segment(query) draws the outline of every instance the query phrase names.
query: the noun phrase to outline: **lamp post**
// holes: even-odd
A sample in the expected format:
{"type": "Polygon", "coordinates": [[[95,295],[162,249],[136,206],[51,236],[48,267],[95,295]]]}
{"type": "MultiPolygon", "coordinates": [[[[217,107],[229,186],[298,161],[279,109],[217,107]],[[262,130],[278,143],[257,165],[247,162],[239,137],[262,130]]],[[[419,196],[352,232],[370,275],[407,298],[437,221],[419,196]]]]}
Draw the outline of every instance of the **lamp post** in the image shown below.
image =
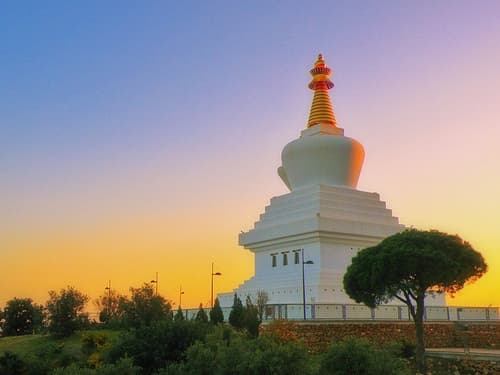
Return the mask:
{"type": "Polygon", "coordinates": [[[150,282],[155,284],[155,294],[157,297],[158,293],[158,272],[156,272],[156,277],[154,280],[150,280],[152,281],[150,282]]]}
{"type": "Polygon", "coordinates": [[[214,287],[213,286],[213,282],[214,276],[219,276],[223,275],[219,272],[215,272],[214,274],[214,264],[212,261],[211,276],[211,308],[213,308],[213,291],[214,287]]]}
{"type": "Polygon", "coordinates": [[[183,296],[184,292],[182,289],[182,286],[181,284],[179,291],[179,308],[181,308],[182,294],[183,296]]]}
{"type": "Polygon", "coordinates": [[[111,314],[111,280],[108,281],[108,286],[104,289],[108,291],[108,319],[110,318],[111,314]]]}
{"type": "Polygon", "coordinates": [[[306,320],[306,307],[305,288],[305,274],[304,265],[307,264],[314,264],[314,262],[310,260],[306,262],[304,262],[304,250],[302,247],[301,251],[302,259],[302,282],[303,302],[303,319],[306,320]]]}

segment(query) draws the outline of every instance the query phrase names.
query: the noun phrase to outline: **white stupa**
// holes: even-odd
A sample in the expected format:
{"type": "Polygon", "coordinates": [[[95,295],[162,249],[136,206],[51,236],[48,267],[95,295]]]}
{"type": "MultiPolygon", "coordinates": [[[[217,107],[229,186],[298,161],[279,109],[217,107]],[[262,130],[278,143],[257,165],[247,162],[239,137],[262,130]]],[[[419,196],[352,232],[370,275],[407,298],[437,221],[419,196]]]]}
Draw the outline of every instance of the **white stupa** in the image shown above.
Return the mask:
{"type": "MultiPolygon", "coordinates": [[[[291,192],[287,194],[273,198],[252,230],[239,234],[239,244],[255,254],[255,275],[230,293],[219,294],[220,306],[227,307],[232,305],[235,292],[244,301],[249,294],[254,302],[259,289],[267,292],[270,305],[285,304],[302,304],[304,300],[308,304],[355,304],[343,291],[343,275],[352,258],[360,249],[377,244],[386,237],[404,229],[377,193],[360,191],[356,189],[364,158],[364,147],[357,141],[344,135],[344,131],[337,126],[328,90],[334,86],[330,79],[331,70],[326,64],[321,54],[310,72],[314,80],[308,86],[315,92],[306,129],[302,131],[300,137],[287,144],[282,151],[282,165],[277,172],[291,192]],[[305,290],[305,298],[303,294],[303,264],[304,260],[305,290]]],[[[429,305],[444,305],[444,296],[425,303],[429,305]]]]}

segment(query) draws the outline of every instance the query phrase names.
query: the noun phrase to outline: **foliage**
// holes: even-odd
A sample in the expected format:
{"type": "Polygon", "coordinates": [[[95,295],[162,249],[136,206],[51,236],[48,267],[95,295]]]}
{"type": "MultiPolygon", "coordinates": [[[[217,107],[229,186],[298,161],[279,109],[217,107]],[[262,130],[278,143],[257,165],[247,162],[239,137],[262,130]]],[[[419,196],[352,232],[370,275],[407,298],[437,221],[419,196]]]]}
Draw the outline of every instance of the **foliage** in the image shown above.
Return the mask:
{"type": "Polygon", "coordinates": [[[82,346],[82,351],[87,357],[87,365],[92,368],[95,368],[100,366],[102,362],[102,353],[105,349],[109,347],[109,336],[104,333],[98,332],[91,332],[82,334],[81,338],[82,346]]]}
{"type": "Polygon", "coordinates": [[[208,317],[201,303],[200,302],[199,309],[196,315],[195,320],[200,322],[207,323],[208,321],[208,317]]]}
{"type": "Polygon", "coordinates": [[[245,313],[243,305],[241,300],[237,295],[235,292],[232,309],[229,316],[229,321],[230,325],[238,329],[240,329],[244,328],[245,320],[245,313]]]}
{"type": "Polygon", "coordinates": [[[258,337],[260,322],[258,309],[252,302],[250,296],[247,296],[246,300],[246,304],[244,307],[240,299],[235,293],[232,309],[229,316],[229,321],[230,325],[237,329],[245,329],[251,337],[258,337]]]}
{"type": "Polygon", "coordinates": [[[416,356],[417,366],[420,372],[425,373],[423,326],[424,302],[427,294],[448,292],[452,295],[463,287],[467,282],[476,280],[486,272],[487,266],[481,254],[473,249],[469,243],[465,242],[458,236],[435,231],[421,231],[414,229],[410,229],[388,237],[379,244],[361,251],[354,257],[344,276],[344,289],[350,297],[371,307],[387,302],[392,299],[397,299],[407,305],[416,326],[416,356]]]}
{"type": "Polygon", "coordinates": [[[155,294],[154,286],[146,283],[141,288],[130,288],[131,296],[130,300],[122,299],[119,309],[126,324],[131,326],[138,327],[142,325],[148,326],[163,319],[171,319],[171,304],[163,296],[155,294]]]}
{"type": "Polygon", "coordinates": [[[330,350],[324,355],[322,359],[319,373],[323,375],[385,375],[408,374],[404,363],[399,359],[386,350],[381,349],[377,349],[365,340],[351,338],[343,342],[337,343],[331,346],[330,350]]]}
{"type": "Polygon", "coordinates": [[[126,300],[126,297],[120,294],[114,289],[111,289],[106,292],[93,301],[94,305],[99,312],[99,320],[106,323],[111,321],[121,319],[121,312],[120,306],[124,306],[123,305],[126,300]]]}
{"type": "Polygon", "coordinates": [[[0,374],[9,375],[15,375],[24,373],[25,365],[22,359],[16,354],[8,351],[3,353],[0,357],[0,374]]]}
{"type": "Polygon", "coordinates": [[[46,307],[49,314],[49,332],[58,337],[65,337],[71,335],[74,331],[83,327],[88,320],[87,316],[83,312],[85,305],[88,300],[88,296],[69,286],[65,289],[63,289],[58,293],[54,291],[50,291],[46,307]]]}
{"type": "Polygon", "coordinates": [[[129,358],[122,358],[115,364],[106,364],[102,366],[95,369],[84,368],[80,368],[78,365],[74,364],[64,368],[59,368],[52,372],[52,375],[137,375],[141,374],[140,367],[134,366],[133,361],[129,358]]]}
{"type": "Polygon", "coordinates": [[[110,349],[105,357],[108,362],[115,362],[119,359],[127,356],[133,359],[134,364],[142,367],[144,374],[150,374],[154,371],[164,367],[169,363],[179,361],[183,358],[185,350],[195,342],[205,338],[209,325],[200,323],[195,321],[179,321],[163,320],[148,326],[143,326],[124,333],[120,336],[114,345],[110,349]]]}
{"type": "Polygon", "coordinates": [[[208,336],[206,343],[198,342],[189,348],[186,353],[186,362],[173,364],[159,374],[186,374],[190,375],[233,374],[240,374],[279,375],[283,374],[292,375],[298,374],[303,375],[311,374],[310,359],[305,348],[296,343],[280,343],[269,337],[260,337],[256,339],[249,339],[235,333],[228,339],[223,326],[213,334],[208,336]]]}
{"type": "Polygon", "coordinates": [[[15,298],[7,301],[3,316],[4,319],[2,327],[4,336],[32,334],[35,332],[39,331],[42,326],[43,316],[43,307],[39,305],[34,304],[31,298],[15,298]]]}
{"type": "Polygon", "coordinates": [[[257,337],[259,333],[259,327],[261,322],[259,319],[259,314],[258,309],[252,302],[250,296],[247,296],[246,302],[246,306],[244,312],[244,326],[251,337],[257,337]]]}
{"type": "Polygon", "coordinates": [[[267,292],[263,290],[259,290],[257,293],[256,304],[257,309],[260,322],[262,322],[264,318],[264,314],[267,303],[268,303],[269,297],[267,292]]]}
{"type": "Polygon", "coordinates": [[[183,312],[181,306],[179,306],[177,311],[175,315],[174,316],[174,321],[178,321],[185,320],[185,317],[183,312]]]}
{"type": "MultiPolygon", "coordinates": [[[[49,335],[42,335],[38,334],[32,335],[17,336],[5,337],[0,339],[0,357],[6,351],[10,351],[19,357],[23,361],[24,365],[23,375],[41,375],[50,374],[53,369],[69,365],[73,363],[86,364],[91,366],[100,365],[102,353],[112,341],[120,332],[113,330],[98,329],[100,330],[79,332],[69,337],[57,339],[49,335]],[[89,347],[83,348],[87,344],[96,346],[95,350],[89,347]],[[102,346],[99,345],[104,341],[107,342],[102,346]],[[88,342],[93,340],[94,344],[88,342]]],[[[0,369],[0,374],[3,374],[0,369]]]]}
{"type": "Polygon", "coordinates": [[[213,324],[219,324],[224,322],[224,316],[218,298],[216,298],[213,306],[209,313],[210,321],[213,324]]]}

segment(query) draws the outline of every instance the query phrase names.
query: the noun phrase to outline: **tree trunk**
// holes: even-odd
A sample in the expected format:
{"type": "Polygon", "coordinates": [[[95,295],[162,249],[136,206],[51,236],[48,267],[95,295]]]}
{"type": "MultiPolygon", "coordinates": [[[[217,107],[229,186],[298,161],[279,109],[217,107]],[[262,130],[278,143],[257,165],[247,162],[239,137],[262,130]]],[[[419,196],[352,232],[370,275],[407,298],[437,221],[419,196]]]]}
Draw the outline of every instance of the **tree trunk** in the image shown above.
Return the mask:
{"type": "Polygon", "coordinates": [[[416,314],[414,318],[415,325],[416,331],[416,362],[417,370],[422,374],[426,374],[425,354],[424,333],[423,319],[424,315],[424,295],[418,295],[416,301],[416,314]]]}

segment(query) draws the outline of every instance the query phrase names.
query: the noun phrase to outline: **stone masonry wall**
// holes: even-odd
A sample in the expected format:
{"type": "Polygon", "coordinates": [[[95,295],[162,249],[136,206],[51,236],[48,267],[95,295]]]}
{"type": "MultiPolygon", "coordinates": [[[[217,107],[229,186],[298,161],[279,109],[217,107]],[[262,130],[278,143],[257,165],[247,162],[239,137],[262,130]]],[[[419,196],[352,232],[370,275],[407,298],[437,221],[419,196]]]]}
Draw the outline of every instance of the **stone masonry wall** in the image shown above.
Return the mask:
{"type": "MultiPolygon", "coordinates": [[[[285,334],[289,337],[294,337],[302,340],[311,351],[318,352],[324,351],[329,347],[330,343],[348,337],[363,337],[372,342],[377,343],[402,342],[415,343],[415,330],[413,322],[295,322],[289,321],[277,329],[281,331],[280,335],[285,334]]],[[[427,348],[454,347],[489,348],[500,348],[500,322],[469,323],[463,322],[458,323],[454,322],[431,323],[427,322],[424,326],[425,332],[425,343],[427,348]]],[[[262,332],[273,332],[279,324],[270,323],[262,326],[262,332]]]]}

